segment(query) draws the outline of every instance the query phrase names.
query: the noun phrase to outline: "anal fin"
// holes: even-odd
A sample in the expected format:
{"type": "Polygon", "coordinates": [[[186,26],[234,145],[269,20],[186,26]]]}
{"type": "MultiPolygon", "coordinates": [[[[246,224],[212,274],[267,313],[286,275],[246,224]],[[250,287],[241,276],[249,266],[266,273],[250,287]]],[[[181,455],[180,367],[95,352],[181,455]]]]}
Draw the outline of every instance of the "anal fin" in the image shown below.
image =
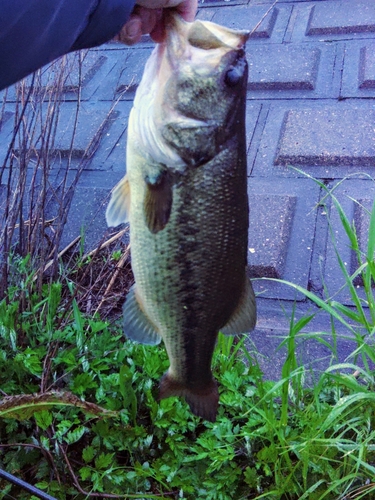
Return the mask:
{"type": "Polygon", "coordinates": [[[246,277],[243,290],[238,304],[233,314],[225,326],[221,328],[221,332],[226,335],[234,335],[248,332],[254,329],[256,322],[256,303],[255,296],[250,279],[246,277]]]}
{"type": "Polygon", "coordinates": [[[106,210],[106,219],[108,227],[115,227],[123,223],[127,223],[129,218],[130,200],[130,187],[129,182],[126,175],[115,187],[112,193],[110,201],[108,206],[106,210]]]}
{"type": "Polygon", "coordinates": [[[124,333],[129,339],[145,344],[155,345],[160,343],[161,337],[156,328],[143,311],[136,295],[136,285],[133,285],[128,293],[123,309],[124,333]]]}

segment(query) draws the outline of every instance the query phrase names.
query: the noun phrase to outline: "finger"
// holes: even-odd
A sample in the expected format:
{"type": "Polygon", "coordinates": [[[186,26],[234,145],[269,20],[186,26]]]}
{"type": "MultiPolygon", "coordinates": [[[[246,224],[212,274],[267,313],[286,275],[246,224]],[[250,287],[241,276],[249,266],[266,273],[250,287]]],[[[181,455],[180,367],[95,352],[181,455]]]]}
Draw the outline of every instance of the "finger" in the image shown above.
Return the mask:
{"type": "Polygon", "coordinates": [[[164,24],[162,22],[158,22],[155,27],[150,34],[150,35],[152,39],[155,43],[163,43],[166,37],[166,33],[164,24]]]}
{"type": "Polygon", "coordinates": [[[185,0],[176,6],[177,11],[185,21],[192,22],[194,21],[196,14],[198,5],[198,1],[196,0],[185,0]]]}
{"type": "Polygon", "coordinates": [[[140,7],[136,13],[140,16],[142,33],[144,34],[148,34],[153,31],[157,23],[161,20],[162,16],[162,9],[151,9],[140,7]]]}
{"type": "Polygon", "coordinates": [[[154,42],[159,43],[160,43],[164,42],[166,37],[166,33],[164,17],[164,11],[163,9],[159,9],[159,15],[153,29],[150,33],[150,36],[154,42]]]}
{"type": "Polygon", "coordinates": [[[136,0],[136,5],[139,5],[143,7],[152,9],[167,8],[176,7],[180,2],[181,4],[181,0],[136,0]]]}
{"type": "Polygon", "coordinates": [[[127,45],[132,45],[139,42],[142,36],[142,23],[140,17],[136,14],[132,14],[128,22],[123,26],[121,30],[116,37],[116,39],[127,45]]]}
{"type": "MultiPolygon", "coordinates": [[[[182,2],[172,9],[178,12],[185,21],[190,22],[194,21],[197,10],[197,0],[187,0],[182,2]]],[[[165,23],[162,15],[156,22],[154,29],[150,33],[152,40],[157,43],[161,43],[165,41],[166,36],[165,23]]]]}
{"type": "Polygon", "coordinates": [[[133,10],[129,20],[123,27],[117,36],[116,39],[128,45],[132,45],[140,41],[142,35],[150,33],[161,18],[161,9],[150,9],[137,5],[133,10]]]}
{"type": "Polygon", "coordinates": [[[189,22],[193,21],[195,17],[197,10],[197,0],[137,0],[136,4],[146,8],[152,9],[167,8],[172,8],[176,9],[185,20],[189,22]]]}

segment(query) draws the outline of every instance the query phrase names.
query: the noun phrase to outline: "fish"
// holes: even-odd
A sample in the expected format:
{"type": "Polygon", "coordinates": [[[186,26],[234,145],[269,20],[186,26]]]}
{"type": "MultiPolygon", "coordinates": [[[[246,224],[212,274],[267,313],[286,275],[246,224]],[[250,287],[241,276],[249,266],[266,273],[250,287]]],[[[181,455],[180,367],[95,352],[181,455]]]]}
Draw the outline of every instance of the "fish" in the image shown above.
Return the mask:
{"type": "Polygon", "coordinates": [[[112,228],[127,221],[130,225],[131,262],[135,283],[127,294],[123,309],[125,337],[141,343],[155,345],[163,340],[171,365],[160,381],[159,399],[175,396],[184,397],[193,414],[211,422],[216,421],[219,401],[218,385],[210,368],[219,330],[226,335],[244,334],[254,329],[256,322],[256,300],[247,269],[249,211],[248,207],[245,118],[247,76],[248,70],[245,54],[245,44],[249,35],[247,31],[234,30],[206,21],[187,22],[172,11],[166,15],[166,40],[156,46],[146,63],[141,81],[137,89],[129,119],[126,158],[126,175],[114,189],[106,213],[107,224],[112,228]]]}

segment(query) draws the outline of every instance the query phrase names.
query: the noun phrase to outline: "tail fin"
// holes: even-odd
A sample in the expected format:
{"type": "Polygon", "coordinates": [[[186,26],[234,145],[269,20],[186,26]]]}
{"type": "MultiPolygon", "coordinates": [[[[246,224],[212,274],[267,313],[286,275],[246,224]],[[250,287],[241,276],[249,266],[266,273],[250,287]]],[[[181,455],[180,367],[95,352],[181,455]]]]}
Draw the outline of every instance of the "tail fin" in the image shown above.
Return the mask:
{"type": "Polygon", "coordinates": [[[198,391],[190,389],[179,382],[173,379],[169,372],[165,373],[160,382],[159,399],[164,399],[173,396],[183,396],[188,404],[193,414],[211,422],[215,422],[216,418],[219,398],[217,383],[214,379],[205,388],[198,391]]]}

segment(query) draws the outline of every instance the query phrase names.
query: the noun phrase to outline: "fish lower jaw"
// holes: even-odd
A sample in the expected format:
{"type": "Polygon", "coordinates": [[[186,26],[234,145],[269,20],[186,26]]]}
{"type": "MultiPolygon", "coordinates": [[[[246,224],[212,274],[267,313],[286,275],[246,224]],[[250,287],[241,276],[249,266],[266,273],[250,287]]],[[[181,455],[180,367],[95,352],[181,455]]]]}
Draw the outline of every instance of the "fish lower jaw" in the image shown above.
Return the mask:
{"type": "Polygon", "coordinates": [[[198,388],[190,387],[185,383],[177,380],[168,372],[162,377],[160,383],[159,400],[174,396],[184,397],[187,403],[188,403],[193,414],[211,422],[215,422],[219,398],[217,383],[213,378],[208,383],[206,386],[198,388]]]}

